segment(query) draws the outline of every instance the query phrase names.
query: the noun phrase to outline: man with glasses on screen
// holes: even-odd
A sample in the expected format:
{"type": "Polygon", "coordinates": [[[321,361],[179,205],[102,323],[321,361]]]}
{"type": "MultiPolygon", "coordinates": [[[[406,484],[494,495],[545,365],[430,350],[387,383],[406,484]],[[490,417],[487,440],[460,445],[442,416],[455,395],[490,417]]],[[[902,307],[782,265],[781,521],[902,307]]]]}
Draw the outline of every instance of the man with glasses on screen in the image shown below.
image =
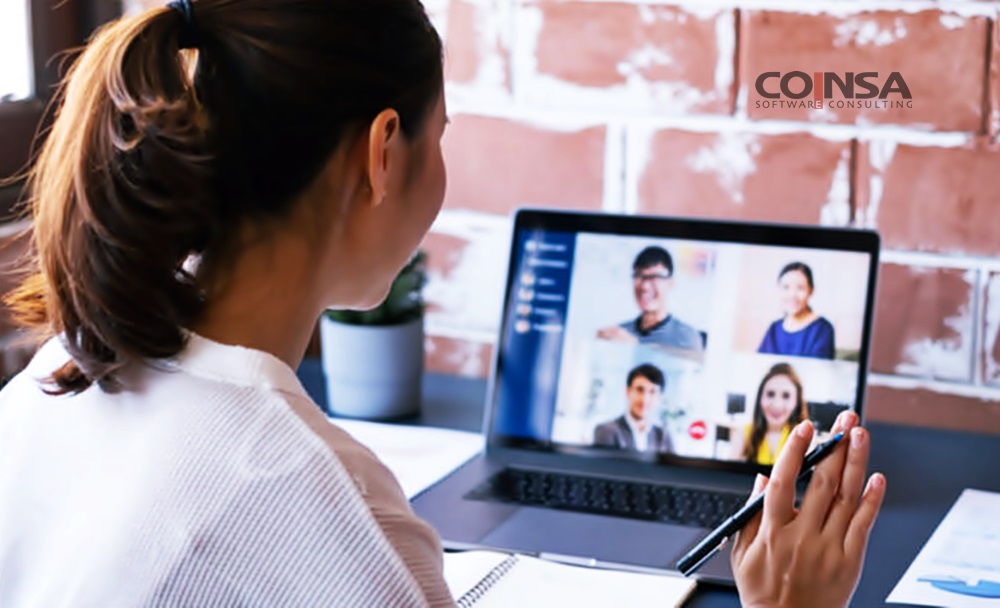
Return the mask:
{"type": "Polygon", "coordinates": [[[655,345],[670,351],[683,351],[693,353],[700,357],[705,347],[705,339],[702,333],[672,315],[669,310],[668,297],[673,285],[673,261],[668,251],[658,246],[648,246],[639,253],[633,263],[633,287],[635,299],[640,311],[638,317],[598,331],[598,338],[627,343],[655,345]]]}

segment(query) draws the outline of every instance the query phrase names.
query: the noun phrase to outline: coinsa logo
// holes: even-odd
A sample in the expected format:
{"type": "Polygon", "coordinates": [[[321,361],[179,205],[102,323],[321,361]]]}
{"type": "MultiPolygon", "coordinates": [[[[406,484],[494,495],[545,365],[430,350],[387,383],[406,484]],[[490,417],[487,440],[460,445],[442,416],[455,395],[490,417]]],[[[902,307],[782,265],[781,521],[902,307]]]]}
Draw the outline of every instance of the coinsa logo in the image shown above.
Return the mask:
{"type": "Polygon", "coordinates": [[[756,77],[755,86],[757,94],[764,99],[755,100],[756,108],[810,108],[821,109],[825,107],[836,108],[912,108],[912,95],[902,75],[898,72],[892,72],[885,78],[877,72],[815,72],[791,71],[786,73],[776,72],[765,72],[756,77]]]}

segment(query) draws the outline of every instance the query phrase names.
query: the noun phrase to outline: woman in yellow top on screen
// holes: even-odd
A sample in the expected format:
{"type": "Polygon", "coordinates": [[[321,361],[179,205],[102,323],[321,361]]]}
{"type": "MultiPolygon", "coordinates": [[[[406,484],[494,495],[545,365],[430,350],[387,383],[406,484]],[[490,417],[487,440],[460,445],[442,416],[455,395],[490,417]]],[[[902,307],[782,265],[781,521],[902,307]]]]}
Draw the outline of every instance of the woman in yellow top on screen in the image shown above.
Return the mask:
{"type": "Polygon", "coordinates": [[[762,380],[758,390],[751,424],[746,427],[742,457],[748,462],[764,465],[773,465],[787,440],[790,432],[799,422],[809,417],[800,379],[792,367],[786,363],[778,363],[771,368],[762,380]]]}

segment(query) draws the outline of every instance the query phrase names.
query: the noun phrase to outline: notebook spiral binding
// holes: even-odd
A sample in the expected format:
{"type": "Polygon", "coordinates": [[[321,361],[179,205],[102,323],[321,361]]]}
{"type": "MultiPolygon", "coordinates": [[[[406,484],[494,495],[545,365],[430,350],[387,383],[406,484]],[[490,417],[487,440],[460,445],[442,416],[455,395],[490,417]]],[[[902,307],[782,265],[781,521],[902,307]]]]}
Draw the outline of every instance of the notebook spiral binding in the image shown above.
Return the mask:
{"type": "Polygon", "coordinates": [[[506,575],[518,562],[518,555],[510,555],[502,562],[492,569],[473,587],[459,598],[456,603],[459,608],[470,608],[486,595],[490,589],[506,575]]]}

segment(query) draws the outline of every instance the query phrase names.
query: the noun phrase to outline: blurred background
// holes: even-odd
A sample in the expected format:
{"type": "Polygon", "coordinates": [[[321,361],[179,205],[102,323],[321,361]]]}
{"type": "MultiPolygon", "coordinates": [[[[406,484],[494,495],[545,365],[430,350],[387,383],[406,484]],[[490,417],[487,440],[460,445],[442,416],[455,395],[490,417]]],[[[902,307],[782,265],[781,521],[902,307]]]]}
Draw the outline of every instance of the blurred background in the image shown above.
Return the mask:
{"type": "MultiPolygon", "coordinates": [[[[1000,433],[1000,171],[999,2],[899,0],[600,2],[565,0],[430,0],[425,4],[446,43],[446,98],[452,122],[444,141],[449,180],[445,206],[426,242],[431,270],[425,363],[430,371],[477,377],[487,376],[499,320],[510,211],[523,205],[616,212],[744,219],[877,229],[883,238],[867,415],[870,419],[1000,433]],[[903,107],[767,108],[754,83],[763,73],[876,73],[877,87],[898,71],[912,97],[903,107]]],[[[158,0],[0,0],[0,175],[11,176],[24,166],[47,99],[63,67],[59,53],[82,43],[95,26],[123,12],[135,12],[166,4],[158,0]]],[[[15,279],[9,265],[22,248],[11,236],[24,227],[11,213],[20,189],[16,183],[0,191],[1,288],[6,291],[15,279]]],[[[30,352],[0,313],[0,362],[4,378],[16,371],[30,352]]],[[[788,82],[794,93],[803,90],[804,78],[788,82]]],[[[777,92],[779,77],[768,80],[768,90],[777,92]]]]}

